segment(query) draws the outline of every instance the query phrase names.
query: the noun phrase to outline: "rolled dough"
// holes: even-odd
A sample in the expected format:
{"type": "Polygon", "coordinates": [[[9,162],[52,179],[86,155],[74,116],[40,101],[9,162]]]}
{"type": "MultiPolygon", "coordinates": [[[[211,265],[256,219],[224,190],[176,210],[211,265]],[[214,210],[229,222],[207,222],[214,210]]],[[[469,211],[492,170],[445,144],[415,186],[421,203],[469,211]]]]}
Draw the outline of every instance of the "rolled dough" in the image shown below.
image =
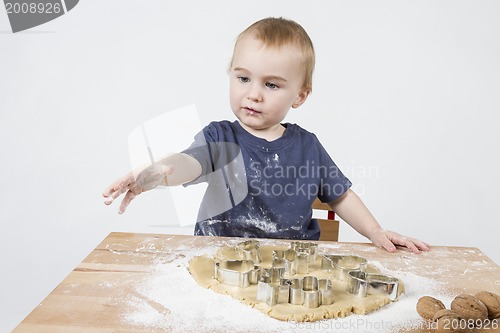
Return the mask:
{"type": "MultiPolygon", "coordinates": [[[[246,288],[240,288],[223,284],[214,278],[215,273],[214,268],[215,262],[219,260],[236,260],[240,259],[233,247],[222,247],[214,258],[203,256],[193,257],[189,263],[189,271],[197,283],[203,287],[239,300],[243,303],[260,311],[276,319],[284,321],[309,322],[333,318],[345,317],[351,314],[367,314],[380,308],[390,303],[389,298],[382,295],[369,295],[365,298],[356,297],[346,292],[347,283],[341,281],[332,281],[334,292],[334,303],[330,305],[322,305],[317,308],[307,308],[299,305],[285,304],[279,304],[272,306],[256,300],[257,285],[251,285],[246,288]]],[[[266,268],[271,267],[272,254],[273,250],[284,250],[288,248],[281,246],[260,246],[260,252],[262,261],[261,267],[266,268]]],[[[321,265],[321,255],[312,265],[309,274],[321,278],[330,278],[328,272],[320,269],[321,265]]],[[[399,294],[404,291],[404,286],[400,280],[399,294]]],[[[368,272],[376,272],[378,271],[369,265],[368,272]]],[[[293,278],[299,278],[307,275],[296,274],[293,278]]]]}

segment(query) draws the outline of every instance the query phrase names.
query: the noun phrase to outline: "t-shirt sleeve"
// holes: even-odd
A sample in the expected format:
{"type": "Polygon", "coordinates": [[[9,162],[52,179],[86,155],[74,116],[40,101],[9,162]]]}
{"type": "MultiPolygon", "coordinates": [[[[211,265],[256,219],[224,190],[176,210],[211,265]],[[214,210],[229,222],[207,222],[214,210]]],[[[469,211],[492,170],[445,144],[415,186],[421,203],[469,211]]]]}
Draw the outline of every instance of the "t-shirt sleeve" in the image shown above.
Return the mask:
{"type": "Polygon", "coordinates": [[[319,161],[321,166],[320,171],[320,180],[318,197],[322,202],[327,203],[334,201],[348,191],[352,184],[350,180],[344,175],[321,144],[316,137],[316,143],[319,154],[319,161]]]}
{"type": "Polygon", "coordinates": [[[210,149],[212,145],[209,143],[214,141],[213,137],[214,131],[212,124],[210,124],[201,131],[195,135],[193,143],[186,149],[182,153],[186,154],[196,159],[200,164],[202,168],[202,171],[199,177],[190,182],[183,185],[186,186],[193,184],[201,183],[206,181],[206,176],[211,173],[214,169],[213,162],[213,153],[210,149]]]}
{"type": "Polygon", "coordinates": [[[234,140],[232,137],[228,137],[220,123],[216,122],[212,122],[196,135],[193,142],[190,147],[182,152],[193,157],[199,162],[202,168],[201,175],[196,179],[184,185],[189,185],[208,181],[208,177],[214,172],[224,168],[240,155],[240,149],[238,145],[233,142],[234,140]]]}

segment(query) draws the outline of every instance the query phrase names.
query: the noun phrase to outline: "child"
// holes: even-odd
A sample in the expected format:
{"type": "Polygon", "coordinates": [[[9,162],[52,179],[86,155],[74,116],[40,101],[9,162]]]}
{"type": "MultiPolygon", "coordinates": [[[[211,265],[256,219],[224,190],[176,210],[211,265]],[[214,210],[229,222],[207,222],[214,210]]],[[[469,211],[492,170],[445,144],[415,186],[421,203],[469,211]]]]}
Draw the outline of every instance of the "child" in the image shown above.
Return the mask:
{"type": "Polygon", "coordinates": [[[122,194],[126,193],[119,210],[121,214],[136,196],[159,185],[172,185],[208,182],[208,188],[203,199],[195,229],[195,235],[205,235],[305,239],[318,240],[320,232],[318,222],[312,218],[311,206],[316,197],[325,202],[345,221],[375,244],[391,252],[397,251],[395,245],[404,246],[416,253],[429,250],[429,245],[421,241],[383,230],[356,194],[350,189],[351,183],[340,171],[315,136],[295,124],[281,123],[291,108],[297,108],[305,102],[312,89],[312,76],[315,58],[312,42],[302,27],[294,21],[278,18],[266,18],[253,24],[238,36],[229,70],[230,86],[230,105],[238,121],[212,122],[199,133],[191,147],[185,151],[165,158],[135,173],[131,172],[113,183],[103,194],[107,205],[122,194]]]}

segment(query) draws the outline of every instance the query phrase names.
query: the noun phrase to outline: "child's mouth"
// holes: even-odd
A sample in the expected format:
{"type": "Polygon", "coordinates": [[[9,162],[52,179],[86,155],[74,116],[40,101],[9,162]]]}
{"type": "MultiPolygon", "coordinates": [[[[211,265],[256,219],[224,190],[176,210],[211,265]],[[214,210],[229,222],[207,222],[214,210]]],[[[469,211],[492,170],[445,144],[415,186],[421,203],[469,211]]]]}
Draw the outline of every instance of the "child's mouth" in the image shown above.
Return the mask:
{"type": "Polygon", "coordinates": [[[253,115],[257,115],[261,114],[261,112],[253,109],[251,108],[246,107],[244,108],[248,114],[253,115]]]}

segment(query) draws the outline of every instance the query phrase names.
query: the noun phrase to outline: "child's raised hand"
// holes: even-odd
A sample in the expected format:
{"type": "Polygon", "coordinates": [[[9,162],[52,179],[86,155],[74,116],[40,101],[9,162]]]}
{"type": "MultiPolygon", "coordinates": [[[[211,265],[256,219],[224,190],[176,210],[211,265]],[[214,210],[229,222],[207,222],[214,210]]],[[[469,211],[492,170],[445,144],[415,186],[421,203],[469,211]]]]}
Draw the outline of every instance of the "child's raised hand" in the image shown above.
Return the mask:
{"type": "Polygon", "coordinates": [[[403,246],[415,253],[420,253],[420,251],[430,251],[430,245],[417,239],[412,238],[401,235],[395,232],[380,229],[371,236],[370,239],[374,245],[381,247],[385,249],[390,252],[396,252],[397,250],[396,245],[403,246]]]}
{"type": "Polygon", "coordinates": [[[173,167],[159,164],[154,164],[145,168],[127,173],[127,174],[117,180],[112,184],[103,192],[104,202],[106,205],[110,205],[114,200],[124,193],[126,193],[121,203],[118,213],[122,214],[133,199],[140,194],[146,191],[153,189],[159,185],[166,185],[167,181],[166,177],[173,172],[173,167]]]}
{"type": "Polygon", "coordinates": [[[141,193],[155,188],[159,185],[172,186],[180,185],[193,180],[201,174],[202,170],[201,164],[192,156],[182,153],[170,154],[154,163],[130,172],[117,180],[106,189],[103,193],[105,205],[109,205],[117,198],[125,192],[125,195],[122,201],[118,212],[122,214],[133,199],[141,193]]]}

